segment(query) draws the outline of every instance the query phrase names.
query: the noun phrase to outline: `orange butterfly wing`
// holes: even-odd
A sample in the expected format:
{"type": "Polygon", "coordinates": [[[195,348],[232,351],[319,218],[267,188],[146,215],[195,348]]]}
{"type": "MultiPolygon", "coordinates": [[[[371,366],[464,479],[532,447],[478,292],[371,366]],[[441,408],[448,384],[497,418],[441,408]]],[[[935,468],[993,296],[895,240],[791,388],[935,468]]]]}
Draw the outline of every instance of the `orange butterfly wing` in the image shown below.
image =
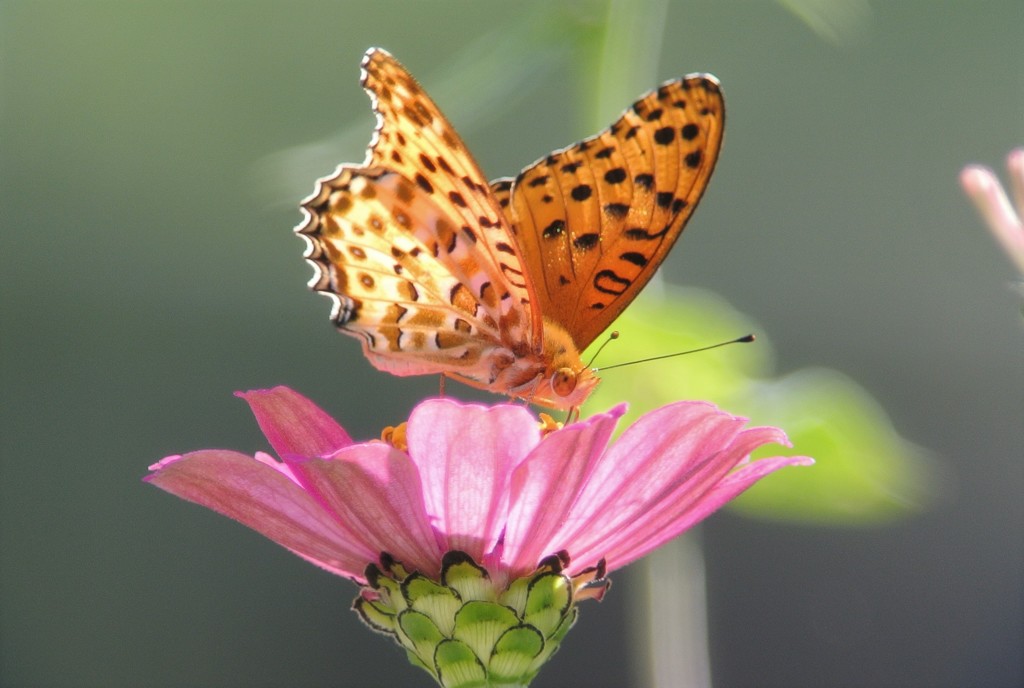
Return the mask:
{"type": "Polygon", "coordinates": [[[715,78],[699,75],[668,83],[640,100],[608,130],[536,162],[514,179],[497,180],[489,186],[461,139],[412,76],[384,50],[370,49],[363,60],[363,82],[379,120],[364,164],[340,166],[335,174],[319,181],[315,193],[303,202],[306,218],[296,231],[307,240],[306,256],[316,271],[310,286],[333,300],[332,318],[341,330],[362,340],[366,356],[375,367],[400,375],[441,373],[478,387],[560,408],[579,406],[598,380],[581,362],[578,354],[626,307],[652,275],[678,237],[706,186],[720,149],[724,110],[715,78]]]}
{"type": "Polygon", "coordinates": [[[306,256],[317,268],[311,287],[331,297],[334,304],[332,318],[338,327],[362,340],[365,355],[375,367],[401,376],[432,372],[461,375],[487,365],[488,356],[501,349],[502,333],[497,320],[500,302],[495,288],[473,293],[471,277],[460,273],[459,262],[474,262],[470,243],[433,205],[427,196],[415,192],[414,184],[395,172],[344,167],[333,177],[323,182],[317,195],[307,200],[311,221],[300,230],[311,240],[306,256]]]}
{"type": "Polygon", "coordinates": [[[512,296],[501,301],[498,315],[506,318],[515,312],[524,312],[530,320],[522,325],[528,328],[530,345],[537,350],[540,346],[541,330],[541,313],[532,305],[531,286],[523,275],[522,258],[510,227],[488,186],[486,179],[466,146],[442,112],[409,72],[386,51],[375,47],[367,52],[362,63],[362,84],[370,96],[378,121],[369,149],[367,165],[376,165],[393,171],[416,184],[418,191],[426,194],[446,218],[460,221],[459,231],[473,243],[473,251],[478,254],[477,282],[489,281],[512,296]]]}
{"type": "Polygon", "coordinates": [[[302,203],[307,219],[295,230],[307,240],[306,256],[316,270],[310,286],[333,300],[332,319],[341,330],[362,340],[365,356],[376,368],[400,375],[443,373],[472,385],[550,403],[542,382],[550,362],[544,357],[545,335],[540,312],[533,305],[532,289],[510,226],[473,158],[444,116],[404,67],[383,50],[371,49],[364,58],[362,83],[371,98],[378,122],[364,165],[341,165],[335,174],[319,181],[316,191],[302,203]]]}
{"type": "Polygon", "coordinates": [[[606,329],[650,279],[680,235],[703,194],[720,153],[724,124],[724,103],[717,80],[710,75],[698,74],[668,82],[638,100],[609,129],[535,162],[513,179],[496,179],[491,186],[514,227],[541,314],[563,326],[581,351],[606,329]]]}

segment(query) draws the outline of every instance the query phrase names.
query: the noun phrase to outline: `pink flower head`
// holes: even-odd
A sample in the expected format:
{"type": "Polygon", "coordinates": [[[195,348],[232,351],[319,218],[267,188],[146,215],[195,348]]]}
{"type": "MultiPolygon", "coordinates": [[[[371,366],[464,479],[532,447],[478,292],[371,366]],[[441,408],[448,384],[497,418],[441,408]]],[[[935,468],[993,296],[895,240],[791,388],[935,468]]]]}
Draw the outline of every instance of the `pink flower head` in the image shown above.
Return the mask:
{"type": "Polygon", "coordinates": [[[750,452],[765,443],[788,443],[782,431],[772,427],[744,428],[745,421],[700,402],[677,402],[645,415],[610,445],[611,434],[625,406],[545,434],[527,408],[505,404],[488,408],[444,399],[427,400],[415,408],[403,433],[391,432],[389,441],[356,442],[321,409],[289,388],[242,393],[280,461],[260,452],[254,457],[227,450],[205,450],[169,457],[152,466],[146,480],[169,492],[232,517],[330,572],[351,578],[363,587],[352,606],[372,629],[391,635],[407,652],[407,656],[445,688],[527,686],[575,623],[579,600],[601,597],[607,588],[606,572],[628,564],[689,528],[762,477],[786,465],[810,463],[804,457],[777,457],[749,462],[750,452]]]}
{"type": "Polygon", "coordinates": [[[242,393],[280,461],[260,452],[254,457],[230,450],[204,450],[168,457],[153,465],[145,480],[169,492],[234,518],[325,570],[367,584],[367,567],[385,558],[432,579],[439,574],[445,553],[458,550],[482,565],[496,585],[534,571],[543,559],[559,553],[570,575],[597,567],[609,571],[625,566],[687,530],[766,475],[784,466],[811,463],[806,457],[773,457],[750,462],[750,452],[767,443],[789,445],[783,431],[770,427],[744,428],[745,421],[702,402],[677,402],[645,415],[609,445],[610,438],[624,405],[542,436],[537,420],[525,407],[505,404],[487,408],[446,399],[427,400],[414,408],[407,425],[407,452],[379,440],[357,443],[332,419],[309,400],[286,387],[242,393]]]}
{"type": "Polygon", "coordinates": [[[1016,207],[1011,202],[995,174],[988,168],[977,165],[966,166],[961,172],[960,177],[961,184],[967,194],[975,204],[995,237],[1009,256],[1016,264],[1021,273],[1024,274],[1024,204],[1024,148],[1019,148],[1010,152],[1007,159],[1010,183],[1016,207]]]}

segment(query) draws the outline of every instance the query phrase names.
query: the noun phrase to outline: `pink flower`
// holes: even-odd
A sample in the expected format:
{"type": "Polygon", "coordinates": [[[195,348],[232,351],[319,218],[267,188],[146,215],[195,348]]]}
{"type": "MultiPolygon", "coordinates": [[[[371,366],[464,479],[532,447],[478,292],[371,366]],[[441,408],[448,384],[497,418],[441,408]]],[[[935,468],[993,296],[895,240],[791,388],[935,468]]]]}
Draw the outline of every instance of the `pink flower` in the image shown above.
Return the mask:
{"type": "Polygon", "coordinates": [[[745,421],[702,402],[677,402],[647,414],[609,443],[624,406],[545,434],[526,407],[506,404],[487,407],[443,399],[427,400],[414,409],[406,428],[407,452],[383,441],[357,443],[319,407],[287,387],[242,393],[280,461],[260,452],[254,457],[228,450],[203,450],[166,458],[151,467],[148,483],[234,518],[311,562],[364,586],[354,605],[366,622],[397,639],[441,685],[526,685],[575,621],[575,601],[602,596],[606,572],[625,566],[688,529],[766,475],[784,466],[811,463],[806,457],[776,457],[750,462],[750,452],[767,443],[788,444],[781,430],[770,427],[744,428],[745,421]]]}
{"type": "Polygon", "coordinates": [[[1024,148],[1019,148],[1010,152],[1007,158],[1007,165],[1010,175],[1010,184],[1016,205],[1016,211],[992,170],[978,165],[967,166],[961,171],[960,178],[961,184],[968,195],[978,208],[992,232],[1021,272],[1024,275],[1024,194],[1024,148]]]}
{"type": "Polygon", "coordinates": [[[781,430],[769,427],[743,429],[746,420],[726,414],[708,403],[680,401],[643,416],[610,447],[606,446],[623,406],[542,436],[537,421],[525,407],[505,404],[487,408],[444,399],[423,401],[408,421],[408,454],[380,441],[357,443],[319,407],[287,387],[241,393],[281,462],[259,452],[254,458],[231,450],[202,450],[161,460],[145,480],[173,494],[236,519],[319,566],[363,584],[365,567],[385,551],[410,569],[436,575],[444,552],[461,549],[496,574],[514,576],[533,570],[543,557],[565,550],[571,558],[570,572],[593,566],[605,558],[609,571],[625,566],[688,529],[760,479],[785,465],[810,463],[804,457],[777,457],[748,463],[749,452],[766,443],[789,444],[781,430]]]}

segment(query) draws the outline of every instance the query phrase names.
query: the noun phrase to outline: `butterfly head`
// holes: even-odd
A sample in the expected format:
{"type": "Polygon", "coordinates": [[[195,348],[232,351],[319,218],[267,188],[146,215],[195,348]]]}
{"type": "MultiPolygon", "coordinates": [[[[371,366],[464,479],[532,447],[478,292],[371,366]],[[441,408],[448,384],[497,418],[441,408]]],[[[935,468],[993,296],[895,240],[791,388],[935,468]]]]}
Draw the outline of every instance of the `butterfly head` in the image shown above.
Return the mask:
{"type": "Polygon", "coordinates": [[[600,381],[595,373],[581,361],[579,352],[570,335],[559,325],[545,318],[544,327],[544,370],[531,397],[532,402],[551,408],[567,409],[580,407],[600,381]]]}
{"type": "Polygon", "coordinates": [[[547,406],[566,409],[577,408],[586,400],[600,380],[591,369],[581,366],[577,368],[564,366],[551,371],[549,377],[542,384],[539,393],[534,400],[547,406]],[[539,397],[547,397],[543,402],[539,397]]]}

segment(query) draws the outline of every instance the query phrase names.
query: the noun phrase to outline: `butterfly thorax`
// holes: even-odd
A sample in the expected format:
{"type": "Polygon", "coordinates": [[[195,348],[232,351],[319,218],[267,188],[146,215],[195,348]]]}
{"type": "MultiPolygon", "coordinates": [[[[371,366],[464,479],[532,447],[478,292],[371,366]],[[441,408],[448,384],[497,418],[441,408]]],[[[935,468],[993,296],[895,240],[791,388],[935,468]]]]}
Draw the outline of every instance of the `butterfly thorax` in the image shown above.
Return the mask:
{"type": "Polygon", "coordinates": [[[544,319],[543,348],[539,353],[523,343],[493,347],[481,352],[476,365],[458,371],[448,370],[445,375],[475,387],[492,390],[499,389],[509,396],[547,407],[566,410],[579,407],[586,399],[599,381],[595,374],[582,363],[579,352],[567,331],[552,320],[544,319]]]}

